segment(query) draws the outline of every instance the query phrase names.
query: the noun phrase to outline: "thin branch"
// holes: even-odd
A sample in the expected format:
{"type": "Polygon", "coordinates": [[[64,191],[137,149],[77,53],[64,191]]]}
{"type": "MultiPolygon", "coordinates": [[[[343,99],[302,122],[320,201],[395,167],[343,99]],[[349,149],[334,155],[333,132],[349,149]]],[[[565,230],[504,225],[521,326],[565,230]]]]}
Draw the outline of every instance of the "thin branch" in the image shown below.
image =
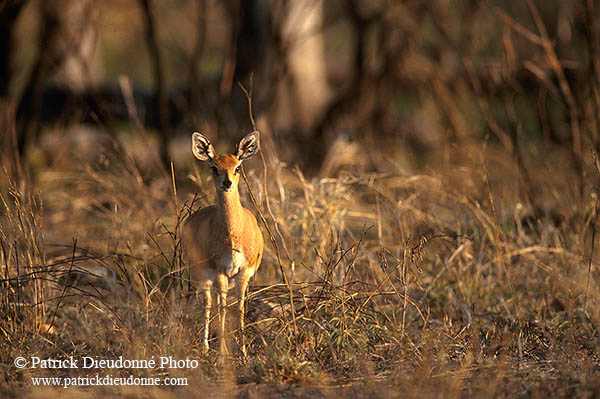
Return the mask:
{"type": "Polygon", "coordinates": [[[591,245],[591,249],[588,262],[588,271],[586,281],[585,293],[584,297],[583,306],[583,311],[586,311],[587,300],[589,291],[589,285],[593,262],[593,256],[595,248],[596,230],[599,208],[600,210],[600,198],[598,197],[599,193],[600,183],[598,179],[600,176],[600,161],[596,152],[592,147],[592,153],[594,160],[594,164],[597,174],[597,181],[595,189],[596,196],[595,201],[594,208],[594,212],[592,220],[592,230],[591,245]]]}
{"type": "Polygon", "coordinates": [[[73,248],[71,260],[67,276],[67,284],[63,288],[63,290],[58,300],[55,308],[50,322],[46,331],[44,332],[48,333],[52,329],[57,312],[68,288],[70,288],[71,284],[71,272],[73,267],[75,256],[76,251],[77,239],[73,239],[73,248]]]}
{"type": "MultiPolygon", "coordinates": [[[[266,219],[260,209],[248,182],[244,169],[242,167],[242,175],[252,202],[260,217],[268,233],[271,242],[275,251],[278,264],[282,277],[284,283],[287,288],[289,295],[290,306],[292,323],[295,337],[298,334],[295,313],[295,309],[293,299],[293,292],[284,269],[282,263],[277,243],[266,219]]],[[[253,80],[251,75],[250,84],[251,82],[250,91],[246,90],[242,84],[238,82],[248,101],[249,113],[250,119],[254,130],[257,130],[253,114],[252,105],[252,100],[253,80]]],[[[267,170],[266,163],[262,151],[260,152],[263,164],[264,173],[266,176],[267,170]]],[[[265,189],[266,202],[268,203],[268,194],[266,184],[265,189]]]]}
{"type": "Polygon", "coordinates": [[[538,30],[543,40],[543,47],[549,63],[558,79],[560,88],[565,98],[570,114],[573,152],[580,157],[581,153],[581,131],[579,121],[579,110],[573,93],[564,73],[564,69],[558,57],[554,48],[554,44],[550,40],[544,23],[535,4],[532,0],[527,0],[528,7],[538,30]]]}

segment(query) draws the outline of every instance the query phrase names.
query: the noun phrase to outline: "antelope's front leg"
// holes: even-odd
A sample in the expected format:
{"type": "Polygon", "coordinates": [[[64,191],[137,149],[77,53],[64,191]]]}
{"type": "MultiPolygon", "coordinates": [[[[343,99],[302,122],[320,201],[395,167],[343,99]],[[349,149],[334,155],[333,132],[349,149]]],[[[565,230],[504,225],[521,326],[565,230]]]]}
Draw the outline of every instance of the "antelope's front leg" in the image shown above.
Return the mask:
{"type": "Polygon", "coordinates": [[[225,334],[226,320],[227,296],[228,288],[228,276],[224,274],[219,274],[217,280],[217,286],[219,299],[218,303],[219,319],[219,341],[220,355],[224,356],[228,355],[228,351],[227,347],[225,334]]]}

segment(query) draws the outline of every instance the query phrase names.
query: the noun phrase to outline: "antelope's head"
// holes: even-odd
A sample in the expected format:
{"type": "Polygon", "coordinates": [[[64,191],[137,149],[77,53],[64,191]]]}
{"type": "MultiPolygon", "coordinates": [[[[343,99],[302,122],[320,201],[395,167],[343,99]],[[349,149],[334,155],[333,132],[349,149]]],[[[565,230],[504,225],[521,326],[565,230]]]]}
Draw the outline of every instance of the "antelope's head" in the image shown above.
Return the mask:
{"type": "Polygon", "coordinates": [[[236,154],[216,154],[213,146],[209,140],[199,132],[194,132],[192,136],[192,152],[197,159],[208,162],[212,170],[213,180],[217,192],[229,193],[227,192],[237,191],[241,170],[241,165],[243,161],[252,157],[258,152],[260,135],[259,131],[254,131],[246,136],[238,143],[236,154]]]}

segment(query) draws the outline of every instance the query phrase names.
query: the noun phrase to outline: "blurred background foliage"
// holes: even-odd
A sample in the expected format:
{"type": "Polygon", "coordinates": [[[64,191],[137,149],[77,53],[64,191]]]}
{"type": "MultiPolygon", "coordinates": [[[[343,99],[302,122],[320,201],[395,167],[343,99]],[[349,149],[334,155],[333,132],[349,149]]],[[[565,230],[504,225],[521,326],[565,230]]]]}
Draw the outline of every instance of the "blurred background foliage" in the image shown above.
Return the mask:
{"type": "Polygon", "coordinates": [[[377,1],[339,0],[271,1],[267,0],[229,1],[192,0],[136,1],[3,0],[0,6],[0,97],[5,127],[14,119],[17,125],[12,134],[5,133],[4,148],[16,147],[21,158],[37,143],[44,128],[86,123],[114,136],[133,127],[156,132],[162,162],[167,168],[172,157],[177,161],[176,138],[187,138],[192,130],[201,130],[216,139],[234,140],[251,129],[246,101],[238,83],[253,89],[253,104],[258,126],[285,160],[302,166],[310,173],[334,173],[337,165],[326,156],[335,141],[384,148],[390,143],[403,146],[417,166],[451,147],[465,148],[484,139],[498,144],[513,157],[527,180],[528,169],[522,158],[531,152],[564,151],[570,166],[581,173],[583,152],[598,145],[600,67],[598,37],[598,9],[592,0],[551,2],[473,1],[377,1]]]}

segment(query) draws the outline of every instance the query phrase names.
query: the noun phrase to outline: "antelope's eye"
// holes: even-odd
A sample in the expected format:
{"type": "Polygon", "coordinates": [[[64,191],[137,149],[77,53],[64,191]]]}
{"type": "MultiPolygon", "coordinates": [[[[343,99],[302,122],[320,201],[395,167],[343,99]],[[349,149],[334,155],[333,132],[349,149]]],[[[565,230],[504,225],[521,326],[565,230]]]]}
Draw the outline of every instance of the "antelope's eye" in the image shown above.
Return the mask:
{"type": "Polygon", "coordinates": [[[241,171],[240,166],[237,166],[235,170],[235,174],[239,174],[241,171]]]}
{"type": "Polygon", "coordinates": [[[215,177],[216,176],[219,174],[218,169],[217,167],[213,166],[211,167],[212,173],[215,177]]]}

